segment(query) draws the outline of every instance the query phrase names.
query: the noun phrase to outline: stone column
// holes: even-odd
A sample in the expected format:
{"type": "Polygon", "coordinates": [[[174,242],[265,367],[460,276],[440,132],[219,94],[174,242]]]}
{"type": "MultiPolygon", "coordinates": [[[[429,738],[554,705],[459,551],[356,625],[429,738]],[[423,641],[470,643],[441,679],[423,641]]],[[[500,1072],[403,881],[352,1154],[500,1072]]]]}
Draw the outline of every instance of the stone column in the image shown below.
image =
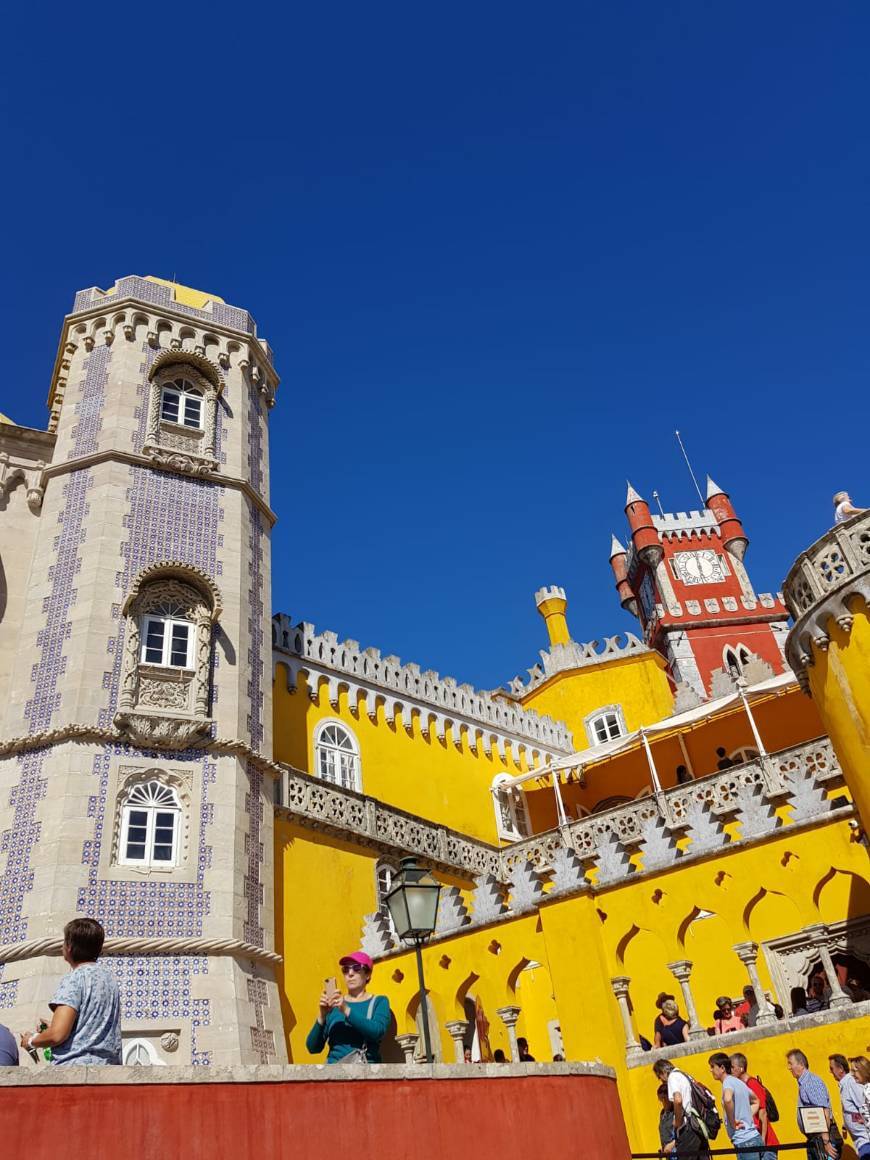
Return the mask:
{"type": "Polygon", "coordinates": [[[419,1033],[406,1033],[408,1034],[397,1035],[396,1039],[403,1053],[405,1064],[411,1064],[415,1063],[414,1054],[419,1037],[419,1033]]]}
{"type": "Polygon", "coordinates": [[[691,960],[680,960],[667,964],[668,969],[672,972],[680,985],[689,1025],[689,1039],[706,1038],[706,1032],[704,1028],[700,1026],[690,985],[690,976],[693,964],[691,960]]]}
{"type": "Polygon", "coordinates": [[[516,1025],[522,1009],[518,1006],[506,1006],[501,1008],[497,1009],[497,1013],[507,1027],[510,1045],[511,1059],[513,1062],[517,1062],[519,1057],[519,1052],[517,1044],[516,1025]]]}
{"type": "Polygon", "coordinates": [[[454,1043],[455,1053],[455,1061],[460,1064],[464,1063],[464,1057],[465,1037],[470,1026],[470,1022],[466,1020],[448,1021],[445,1025],[454,1043]]]}
{"type": "Polygon", "coordinates": [[[776,1022],[776,1017],[772,1004],[768,1002],[761,985],[757,969],[758,944],[752,941],[748,941],[734,945],[733,949],[747,969],[749,979],[755,995],[758,1009],[756,1020],[756,1026],[770,1025],[776,1022]]]}
{"type": "Polygon", "coordinates": [[[829,935],[827,927],[820,923],[805,928],[805,932],[811,945],[817,950],[828,979],[831,990],[830,1008],[838,1008],[849,1007],[853,1004],[850,998],[841,987],[827,942],[829,935]]]}
{"type": "Polygon", "coordinates": [[[640,1050],[640,1044],[634,1035],[628,1000],[630,977],[626,976],[611,977],[611,986],[618,1003],[626,1040],[626,1047],[628,1052],[635,1052],[640,1050]]]}

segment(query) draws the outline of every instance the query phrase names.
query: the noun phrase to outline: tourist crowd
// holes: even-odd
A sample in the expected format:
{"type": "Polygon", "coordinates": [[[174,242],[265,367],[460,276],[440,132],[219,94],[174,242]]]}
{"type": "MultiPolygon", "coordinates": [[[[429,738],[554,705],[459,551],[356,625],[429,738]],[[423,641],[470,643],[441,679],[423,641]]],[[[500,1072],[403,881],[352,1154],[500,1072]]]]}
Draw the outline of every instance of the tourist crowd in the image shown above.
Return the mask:
{"type": "MultiPolygon", "coordinates": [[[[668,1060],[658,1060],[653,1066],[660,1104],[659,1131],[662,1155],[673,1158],[702,1158],[710,1156],[711,1147],[723,1127],[737,1155],[749,1160],[775,1160],[779,1141],[773,1125],[780,1119],[780,1107],[760,1077],[751,1075],[747,1058],[742,1052],[715,1052],[707,1060],[712,1080],[721,1087],[719,1101],[712,1090],[668,1060]]],[[[828,1068],[839,1090],[839,1118],[833,1108],[827,1086],[819,1076],[810,1070],[808,1058],[801,1049],[788,1051],[785,1065],[797,1083],[795,1106],[796,1124],[805,1137],[807,1160],[840,1160],[847,1139],[859,1158],[870,1157],[870,1061],[864,1055],[848,1059],[842,1054],[829,1055],[828,1068]]],[[[714,1148],[724,1147],[717,1141],[714,1148]]]]}

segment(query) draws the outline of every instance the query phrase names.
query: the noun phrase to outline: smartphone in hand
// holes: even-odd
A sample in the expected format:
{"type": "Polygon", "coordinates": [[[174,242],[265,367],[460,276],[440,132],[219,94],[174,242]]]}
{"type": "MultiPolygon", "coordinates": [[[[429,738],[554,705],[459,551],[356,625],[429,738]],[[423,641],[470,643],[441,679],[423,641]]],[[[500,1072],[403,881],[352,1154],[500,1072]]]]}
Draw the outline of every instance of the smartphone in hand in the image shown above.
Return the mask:
{"type": "Polygon", "coordinates": [[[328,998],[332,998],[340,993],[337,984],[337,980],[335,976],[331,976],[324,980],[324,990],[328,998]]]}

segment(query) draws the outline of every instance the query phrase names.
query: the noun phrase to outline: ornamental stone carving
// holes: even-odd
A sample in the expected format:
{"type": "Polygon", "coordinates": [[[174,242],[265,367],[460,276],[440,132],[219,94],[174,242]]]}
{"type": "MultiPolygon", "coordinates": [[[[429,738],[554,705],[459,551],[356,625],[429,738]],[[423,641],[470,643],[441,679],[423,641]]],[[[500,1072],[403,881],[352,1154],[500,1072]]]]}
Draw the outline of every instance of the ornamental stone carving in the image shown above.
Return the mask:
{"type": "Polygon", "coordinates": [[[209,727],[212,626],[221,609],[220,595],[214,583],[203,573],[175,560],[153,565],[138,576],[124,605],[126,628],[122,660],[121,684],[115,725],[133,741],[178,750],[203,738],[209,727]],[[187,623],[192,637],[189,643],[190,668],[148,663],[143,654],[142,634],[144,620],[149,614],[187,623]]]}
{"type": "Polygon", "coordinates": [[[166,1032],[161,1036],[160,1041],[162,1049],[168,1053],[173,1053],[179,1048],[179,1035],[175,1032],[166,1032]]]}
{"type": "Polygon", "coordinates": [[[179,349],[164,352],[155,359],[149,372],[150,380],[147,429],[143,451],[157,467],[195,475],[204,475],[219,469],[215,451],[217,416],[217,400],[222,390],[222,379],[219,369],[203,356],[179,349]],[[202,428],[191,428],[161,419],[161,400],[164,387],[182,377],[202,394],[202,428]]]}

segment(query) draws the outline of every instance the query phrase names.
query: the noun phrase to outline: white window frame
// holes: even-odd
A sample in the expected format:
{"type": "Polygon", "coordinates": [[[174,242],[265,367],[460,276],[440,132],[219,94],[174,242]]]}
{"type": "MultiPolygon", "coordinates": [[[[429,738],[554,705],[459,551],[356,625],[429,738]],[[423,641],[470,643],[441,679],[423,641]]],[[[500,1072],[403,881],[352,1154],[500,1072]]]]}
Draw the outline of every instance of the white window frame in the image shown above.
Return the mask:
{"type": "Polygon", "coordinates": [[[390,930],[395,936],[395,927],[386,901],[386,897],[398,873],[396,866],[387,860],[379,860],[375,867],[375,883],[377,902],[377,910],[387,917],[390,930]],[[382,882],[382,877],[387,880],[382,882]]]}
{"type": "Polygon", "coordinates": [[[360,747],[355,735],[345,722],[337,718],[330,718],[320,721],[316,727],[313,740],[314,758],[314,775],[339,788],[362,792],[362,781],[360,747]],[[324,741],[324,734],[331,729],[338,729],[349,739],[350,745],[346,747],[331,741],[324,741]],[[339,770],[338,777],[331,776],[323,770],[322,759],[327,753],[332,755],[335,768],[339,770]],[[352,784],[346,784],[341,775],[342,758],[350,758],[351,778],[352,784]]]}
{"type": "Polygon", "coordinates": [[[511,778],[506,774],[498,774],[492,782],[492,795],[495,814],[497,831],[499,838],[510,841],[522,840],[531,836],[532,832],[527,803],[522,789],[510,784],[511,778]]]}
{"type": "Polygon", "coordinates": [[[180,670],[192,670],[194,666],[193,660],[196,625],[190,620],[165,616],[149,612],[142,615],[140,626],[141,647],[140,654],[140,664],[180,670]],[[171,662],[173,628],[182,626],[187,629],[187,644],[185,665],[178,665],[171,662]],[[149,623],[160,623],[163,627],[162,655],[160,661],[149,660],[147,656],[149,623]]]}
{"type": "Polygon", "coordinates": [[[597,709],[583,720],[590,746],[594,747],[627,735],[627,731],[623,710],[621,704],[610,704],[597,709]],[[618,730],[615,734],[611,735],[609,727],[605,724],[605,728],[608,734],[606,738],[602,739],[597,736],[595,724],[609,717],[613,717],[618,730]]]}
{"type": "Polygon", "coordinates": [[[183,815],[183,810],[176,788],[157,778],[144,782],[137,782],[128,789],[122,805],[120,834],[118,850],[118,864],[143,869],[171,870],[179,864],[183,815]],[[173,817],[171,860],[158,859],[154,857],[156,822],[158,814],[172,813],[173,817]],[[145,856],[141,858],[129,857],[127,852],[131,815],[134,811],[146,814],[145,856]],[[171,795],[171,803],[157,801],[155,795],[148,793],[152,786],[158,786],[160,790],[171,795]],[[147,798],[144,802],[135,799],[140,795],[147,798]],[[153,803],[147,800],[148,795],[155,797],[153,803]]]}
{"type": "Polygon", "coordinates": [[[205,407],[205,396],[203,391],[188,380],[182,378],[163,382],[160,397],[160,423],[169,423],[175,426],[183,427],[188,430],[204,431],[205,407]],[[177,399],[178,409],[178,418],[172,418],[164,414],[164,406],[167,395],[173,396],[177,399]],[[197,402],[198,416],[196,422],[188,422],[188,410],[193,413],[193,400],[197,402]]]}
{"type": "Polygon", "coordinates": [[[160,1058],[151,1043],[140,1037],[123,1041],[122,1054],[122,1061],[124,1066],[166,1066],[166,1061],[160,1058]],[[148,1058],[148,1062],[132,1062],[128,1057],[135,1051],[143,1052],[148,1058]]]}

